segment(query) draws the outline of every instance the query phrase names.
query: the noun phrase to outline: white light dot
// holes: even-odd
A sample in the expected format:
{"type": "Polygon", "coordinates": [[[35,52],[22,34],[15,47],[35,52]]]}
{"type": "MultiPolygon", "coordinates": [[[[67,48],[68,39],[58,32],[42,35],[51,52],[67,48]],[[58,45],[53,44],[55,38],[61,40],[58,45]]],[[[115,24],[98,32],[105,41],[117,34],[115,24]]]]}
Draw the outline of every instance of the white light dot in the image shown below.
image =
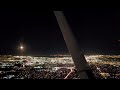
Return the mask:
{"type": "Polygon", "coordinates": [[[23,46],[20,46],[21,51],[23,48],[23,46]]]}

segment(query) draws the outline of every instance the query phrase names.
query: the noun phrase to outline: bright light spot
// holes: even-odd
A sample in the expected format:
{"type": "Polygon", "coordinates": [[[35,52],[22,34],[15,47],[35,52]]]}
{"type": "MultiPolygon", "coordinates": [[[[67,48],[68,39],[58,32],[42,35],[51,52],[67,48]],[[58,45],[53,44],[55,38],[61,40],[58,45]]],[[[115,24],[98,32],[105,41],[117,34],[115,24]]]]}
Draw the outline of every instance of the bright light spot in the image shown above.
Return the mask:
{"type": "Polygon", "coordinates": [[[22,51],[24,47],[22,46],[20,46],[20,48],[22,51]]]}

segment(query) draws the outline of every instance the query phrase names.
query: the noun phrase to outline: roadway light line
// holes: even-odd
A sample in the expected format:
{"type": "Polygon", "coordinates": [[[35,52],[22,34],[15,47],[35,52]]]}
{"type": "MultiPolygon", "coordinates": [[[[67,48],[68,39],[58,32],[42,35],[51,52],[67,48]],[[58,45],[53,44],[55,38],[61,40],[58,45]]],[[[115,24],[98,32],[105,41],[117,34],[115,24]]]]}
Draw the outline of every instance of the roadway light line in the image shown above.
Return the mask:
{"type": "Polygon", "coordinates": [[[70,71],[64,79],[67,79],[73,71],[73,66],[70,70],[70,71]]]}

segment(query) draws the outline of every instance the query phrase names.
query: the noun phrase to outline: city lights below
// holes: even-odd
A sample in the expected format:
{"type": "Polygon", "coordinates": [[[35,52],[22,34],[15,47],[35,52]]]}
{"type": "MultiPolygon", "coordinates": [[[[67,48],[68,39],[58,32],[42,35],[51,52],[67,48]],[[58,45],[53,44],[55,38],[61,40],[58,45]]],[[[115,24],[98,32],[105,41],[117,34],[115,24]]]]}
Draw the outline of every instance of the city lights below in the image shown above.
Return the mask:
{"type": "MultiPolygon", "coordinates": [[[[4,55],[0,55],[0,79],[80,79],[79,75],[77,74],[77,70],[75,66],[71,56],[64,55],[62,56],[26,56],[20,56],[4,55]]],[[[120,55],[85,55],[85,57],[96,79],[120,79],[120,55]]],[[[22,48],[23,49],[26,47],[22,48]]],[[[21,48],[20,46],[19,48],[21,48]]]]}

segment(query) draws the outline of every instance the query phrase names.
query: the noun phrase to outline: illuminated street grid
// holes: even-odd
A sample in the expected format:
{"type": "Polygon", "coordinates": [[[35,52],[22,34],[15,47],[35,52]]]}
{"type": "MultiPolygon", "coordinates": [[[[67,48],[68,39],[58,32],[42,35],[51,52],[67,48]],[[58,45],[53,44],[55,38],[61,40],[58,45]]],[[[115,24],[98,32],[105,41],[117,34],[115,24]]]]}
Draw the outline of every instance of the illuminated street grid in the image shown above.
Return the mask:
{"type": "MultiPolygon", "coordinates": [[[[2,55],[1,57],[0,55],[0,79],[80,79],[78,75],[77,74],[74,64],[71,57],[69,56],[54,56],[44,57],[20,56],[2,55]]],[[[96,79],[120,79],[120,56],[118,55],[87,55],[85,56],[87,60],[87,61],[91,67],[92,70],[96,79]]]]}

